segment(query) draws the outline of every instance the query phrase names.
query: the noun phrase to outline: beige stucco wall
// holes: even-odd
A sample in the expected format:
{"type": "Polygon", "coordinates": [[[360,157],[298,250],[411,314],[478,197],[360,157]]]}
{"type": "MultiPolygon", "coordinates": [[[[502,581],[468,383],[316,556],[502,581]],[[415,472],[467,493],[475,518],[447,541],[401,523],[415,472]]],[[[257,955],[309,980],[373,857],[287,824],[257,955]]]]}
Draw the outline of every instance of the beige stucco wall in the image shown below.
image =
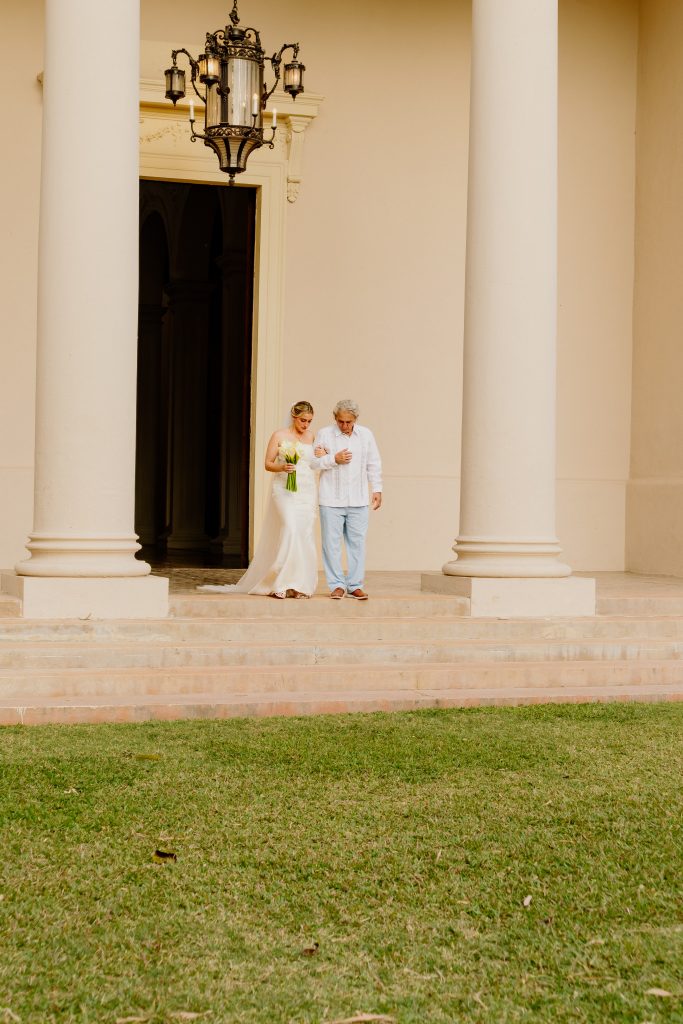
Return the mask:
{"type": "Polygon", "coordinates": [[[558,534],[573,568],[620,569],[624,564],[624,527],[626,483],[628,478],[632,334],[632,303],[634,248],[635,133],[638,3],[634,0],[560,0],[560,16],[558,446],[558,534]]]}
{"type": "Polygon", "coordinates": [[[33,491],[35,358],[37,255],[42,98],[36,75],[42,68],[42,3],[38,0],[24,0],[14,4],[3,4],[0,14],[0,36],[3,42],[5,84],[11,91],[0,172],[0,377],[0,568],[11,565],[24,553],[23,544],[32,525],[33,491]]]}
{"type": "MultiPolygon", "coordinates": [[[[300,39],[309,89],[325,95],[322,111],[306,136],[304,178],[299,201],[287,208],[287,253],[282,404],[309,397],[325,420],[335,398],[351,395],[361,401],[364,421],[375,429],[386,460],[386,504],[372,522],[371,566],[385,568],[439,568],[457,532],[469,59],[469,3],[465,0],[425,0],[420,9],[419,26],[427,26],[428,48],[418,44],[419,66],[411,63],[413,3],[397,0],[388,19],[384,2],[315,3],[311,0],[256,4],[241,0],[243,21],[256,21],[269,53],[284,40],[300,39]]],[[[558,418],[558,530],[568,558],[576,568],[622,568],[624,546],[624,498],[628,464],[633,258],[634,139],[637,33],[637,0],[560,0],[560,280],[558,418]]],[[[16,109],[28,109],[27,139],[13,145],[10,162],[2,169],[1,213],[20,249],[2,254],[8,268],[0,280],[3,327],[0,344],[3,390],[0,474],[13,473],[0,508],[0,564],[12,564],[30,527],[30,469],[33,440],[32,408],[40,95],[32,77],[42,61],[31,40],[40,35],[39,2],[24,2],[9,27],[18,70],[12,84],[16,109]]],[[[170,45],[193,44],[226,20],[225,0],[178,5],[159,0],[142,0],[143,76],[160,76],[170,45]]]]}
{"type": "Polygon", "coordinates": [[[638,107],[636,273],[634,328],[632,456],[627,519],[627,563],[632,570],[683,576],[683,405],[680,383],[683,377],[683,289],[680,282],[683,263],[683,152],[680,145],[683,129],[683,6],[679,0],[643,0],[641,9],[638,107]]]}

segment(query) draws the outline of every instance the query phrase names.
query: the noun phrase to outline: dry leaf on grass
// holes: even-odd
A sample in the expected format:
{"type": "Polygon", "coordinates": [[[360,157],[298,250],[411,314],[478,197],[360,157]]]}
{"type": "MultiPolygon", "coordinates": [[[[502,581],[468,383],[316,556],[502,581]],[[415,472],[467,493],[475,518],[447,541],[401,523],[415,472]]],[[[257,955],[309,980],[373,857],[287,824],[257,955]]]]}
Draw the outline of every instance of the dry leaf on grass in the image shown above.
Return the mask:
{"type": "Polygon", "coordinates": [[[153,853],[153,859],[160,862],[177,861],[177,854],[172,851],[165,851],[158,849],[153,853]]]}
{"type": "Polygon", "coordinates": [[[352,1017],[325,1022],[328,1024],[365,1024],[365,1022],[375,1022],[375,1024],[396,1024],[396,1018],[392,1016],[362,1013],[352,1017]]]}
{"type": "Polygon", "coordinates": [[[150,1020],[149,1016],[130,1016],[122,1018],[116,1018],[116,1024],[146,1024],[144,1023],[150,1020]]]}
{"type": "Polygon", "coordinates": [[[673,993],[670,992],[661,988],[654,987],[646,990],[645,995],[651,995],[663,998],[668,998],[673,996],[673,993]]]}
{"type": "Polygon", "coordinates": [[[302,955],[309,956],[313,956],[317,954],[319,950],[319,944],[316,940],[308,946],[302,949],[302,955]]]}
{"type": "Polygon", "coordinates": [[[526,895],[523,901],[523,906],[525,907],[529,907],[532,901],[532,896],[530,895],[526,895]]]}
{"type": "Polygon", "coordinates": [[[169,1014],[170,1017],[178,1020],[195,1020],[208,1015],[211,1011],[198,1012],[186,1011],[176,1011],[169,1014]]]}

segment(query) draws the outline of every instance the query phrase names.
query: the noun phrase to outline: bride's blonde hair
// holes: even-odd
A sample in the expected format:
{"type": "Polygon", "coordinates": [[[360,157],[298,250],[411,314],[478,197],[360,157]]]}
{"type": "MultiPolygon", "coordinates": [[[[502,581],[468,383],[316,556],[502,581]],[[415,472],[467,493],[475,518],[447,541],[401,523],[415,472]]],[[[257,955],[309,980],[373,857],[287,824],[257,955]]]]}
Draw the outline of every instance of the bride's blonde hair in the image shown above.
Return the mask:
{"type": "Polygon", "coordinates": [[[309,413],[312,417],[314,414],[314,410],[311,404],[306,401],[301,401],[292,406],[290,412],[293,419],[305,413],[309,413]]]}

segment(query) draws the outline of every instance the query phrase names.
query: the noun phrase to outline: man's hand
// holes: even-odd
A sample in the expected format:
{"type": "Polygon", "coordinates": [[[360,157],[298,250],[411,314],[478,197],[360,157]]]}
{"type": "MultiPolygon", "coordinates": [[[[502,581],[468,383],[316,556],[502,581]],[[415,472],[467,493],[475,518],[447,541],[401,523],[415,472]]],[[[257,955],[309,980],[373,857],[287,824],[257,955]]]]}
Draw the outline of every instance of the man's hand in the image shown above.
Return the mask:
{"type": "Polygon", "coordinates": [[[382,503],[382,492],[374,492],[372,495],[372,510],[377,510],[381,507],[382,503]]]}
{"type": "Polygon", "coordinates": [[[314,454],[316,458],[320,458],[325,455],[329,454],[329,450],[325,447],[319,444],[314,450],[314,454]]]}
{"type": "Polygon", "coordinates": [[[337,452],[335,456],[335,462],[339,465],[346,464],[350,462],[352,458],[352,452],[348,449],[344,449],[344,450],[337,452]]]}

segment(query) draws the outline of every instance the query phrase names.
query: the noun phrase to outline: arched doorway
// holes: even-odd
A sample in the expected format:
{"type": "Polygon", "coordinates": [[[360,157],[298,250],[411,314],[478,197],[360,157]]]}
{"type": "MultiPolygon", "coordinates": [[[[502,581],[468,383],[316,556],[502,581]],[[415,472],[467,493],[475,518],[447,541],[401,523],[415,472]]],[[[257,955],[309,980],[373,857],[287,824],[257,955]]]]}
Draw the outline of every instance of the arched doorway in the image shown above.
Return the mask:
{"type": "Polygon", "coordinates": [[[139,187],[141,203],[136,492],[136,527],[143,548],[140,556],[156,564],[245,566],[248,562],[251,363],[255,211],[255,189],[142,180],[139,187]]]}

